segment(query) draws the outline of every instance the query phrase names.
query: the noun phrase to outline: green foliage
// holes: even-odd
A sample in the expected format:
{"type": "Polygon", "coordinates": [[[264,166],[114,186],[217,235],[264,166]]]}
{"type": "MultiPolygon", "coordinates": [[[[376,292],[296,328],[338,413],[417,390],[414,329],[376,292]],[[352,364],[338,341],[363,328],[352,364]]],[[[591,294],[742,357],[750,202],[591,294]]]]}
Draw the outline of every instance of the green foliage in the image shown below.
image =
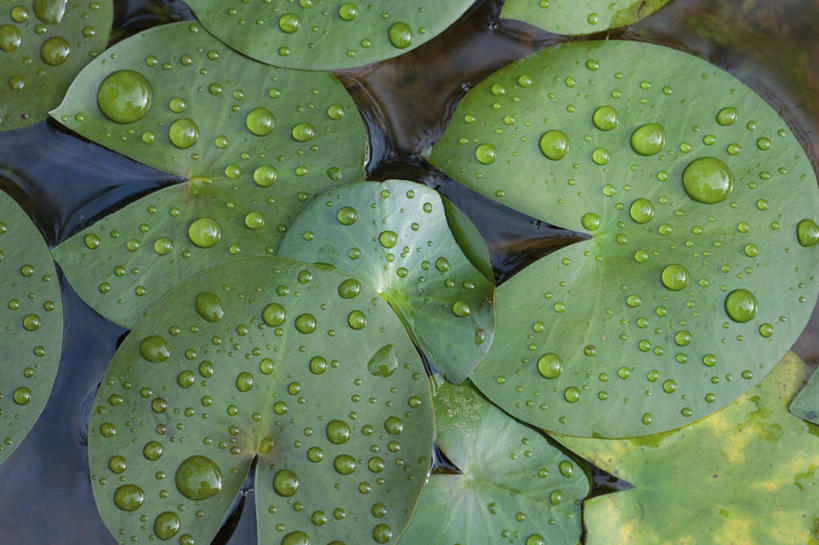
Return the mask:
{"type": "MultiPolygon", "coordinates": [[[[277,253],[281,256],[311,263],[325,263],[352,274],[372,287],[388,302],[402,320],[418,346],[448,379],[457,383],[463,382],[491,346],[494,332],[494,280],[480,272],[491,268],[485,243],[471,247],[481,268],[476,268],[464,253],[450,230],[443,201],[437,192],[423,185],[405,181],[394,180],[381,183],[361,182],[335,189],[320,197],[292,224],[277,253]]],[[[475,230],[466,218],[461,218],[457,224],[475,230]]],[[[453,210],[452,216],[457,218],[459,213],[453,210]]]]}
{"type": "Polygon", "coordinates": [[[423,492],[415,516],[401,540],[402,545],[424,544],[451,545],[461,543],[471,545],[508,539],[513,543],[540,545],[547,543],[572,545],[578,542],[581,533],[580,502],[589,491],[589,482],[582,470],[535,431],[512,420],[500,410],[483,399],[471,385],[453,386],[441,381],[434,396],[437,441],[441,449],[460,470],[460,474],[432,474],[423,492]]]}
{"type": "Polygon", "coordinates": [[[667,4],[669,0],[506,0],[501,14],[503,18],[517,19],[534,25],[553,33],[573,35],[593,33],[624,26],[639,21],[667,4]]]}
{"type": "Polygon", "coordinates": [[[678,431],[638,439],[616,440],[590,439],[554,435],[560,442],[600,467],[634,484],[634,489],[586,500],[584,518],[588,531],[586,543],[590,545],[658,545],[670,543],[708,545],[739,543],[746,545],[808,545],[817,543],[816,503],[819,499],[819,480],[815,472],[819,464],[819,440],[814,426],[790,415],[786,407],[810,375],[811,367],[789,353],[767,378],[728,407],[678,431]]]}
{"type": "Polygon", "coordinates": [[[819,424],[819,373],[814,373],[801,391],[795,397],[790,406],[790,412],[796,416],[814,424],[819,424]]]}
{"type": "Polygon", "coordinates": [[[545,429],[574,435],[620,437],[650,434],[683,425],[727,405],[762,378],[792,344],[806,324],[816,300],[819,251],[804,227],[814,221],[819,199],[814,173],[801,147],[774,110],[735,78],[692,56],[658,46],[633,42],[575,42],[556,46],[503,68],[472,89],[460,104],[443,138],[432,150],[430,160],[460,182],[493,199],[538,218],[591,235],[590,239],[546,256],[512,278],[497,290],[497,330],[493,348],[472,376],[477,387],[511,414],[545,429]]]}
{"type": "Polygon", "coordinates": [[[263,62],[282,67],[315,70],[334,70],[356,67],[397,56],[421,45],[436,36],[454,22],[472,4],[473,0],[369,0],[350,2],[333,2],[326,0],[272,0],[268,2],[251,2],[236,0],[187,0],[202,24],[217,37],[244,54],[263,62]]]}
{"type": "Polygon", "coordinates": [[[0,130],[9,130],[23,127],[45,119],[49,111],[59,104],[72,80],[82,68],[105,48],[109,38],[113,16],[113,0],[82,0],[78,1],[58,0],[0,0],[0,130]]]}
{"type": "Polygon", "coordinates": [[[432,441],[432,406],[423,365],[398,319],[376,293],[344,273],[274,257],[257,257],[233,261],[197,274],[174,288],[142,318],[119,348],[97,394],[90,422],[89,454],[95,497],[101,514],[111,533],[125,541],[170,540],[181,543],[210,543],[256,457],[255,496],[259,543],[392,543],[409,521],[429,469],[432,441]],[[373,372],[367,361],[378,354],[388,373],[373,372]],[[350,284],[359,286],[350,298],[350,284]]]}
{"type": "Polygon", "coordinates": [[[48,249],[37,228],[22,209],[6,193],[0,192],[0,298],[3,304],[0,308],[0,408],[0,463],[4,462],[25,437],[44,408],[54,382],[60,358],[63,324],[59,282],[48,249]]]}
{"type": "Polygon", "coordinates": [[[194,273],[241,256],[272,254],[291,221],[310,199],[339,183],[363,178],[365,139],[362,122],[347,92],[331,74],[274,69],[240,56],[210,36],[196,24],[178,23],[152,29],[119,43],[86,68],[72,85],[65,102],[52,114],[78,133],[132,158],[189,180],[149,195],[108,216],[60,245],[54,253],[72,286],[97,311],[118,324],[130,326],[171,287],[194,273]]]}

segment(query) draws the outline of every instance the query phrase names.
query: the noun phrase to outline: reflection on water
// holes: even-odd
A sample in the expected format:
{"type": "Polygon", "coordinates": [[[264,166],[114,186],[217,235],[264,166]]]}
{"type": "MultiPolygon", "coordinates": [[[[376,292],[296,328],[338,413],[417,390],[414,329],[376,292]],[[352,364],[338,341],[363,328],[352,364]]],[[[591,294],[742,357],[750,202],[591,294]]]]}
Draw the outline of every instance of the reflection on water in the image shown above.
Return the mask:
{"type": "MultiPolygon", "coordinates": [[[[440,37],[397,59],[338,74],[360,107],[370,133],[370,160],[368,171],[371,179],[403,178],[425,183],[447,195],[472,218],[490,245],[498,279],[503,280],[538,257],[577,240],[577,234],[552,227],[487,200],[451,181],[424,161],[420,154],[440,137],[455,106],[469,88],[506,63],[563,39],[515,21],[497,21],[502,0],[481,0],[452,28],[440,37]]],[[[124,330],[101,318],[64,285],[66,332],[62,363],[50,401],[32,433],[0,469],[0,543],[86,545],[112,545],[116,542],[97,515],[89,482],[85,443],[87,418],[96,388],[124,330]]],[[[733,73],[767,99],[785,118],[819,169],[819,38],[819,4],[813,0],[676,0],[638,25],[593,37],[638,39],[664,44],[696,54],[733,73]]],[[[0,188],[12,194],[34,218],[52,246],[102,216],[144,194],[177,180],[66,132],[53,123],[44,122],[22,130],[0,134],[0,188]]],[[[154,25],[193,17],[185,4],[176,0],[116,0],[115,42],[154,25]]],[[[236,545],[256,543],[251,480],[213,543],[236,545]]],[[[816,363],[819,358],[819,316],[815,318],[796,346],[800,355],[816,363]]],[[[594,480],[596,494],[621,488],[624,484],[598,472],[594,480]]]]}

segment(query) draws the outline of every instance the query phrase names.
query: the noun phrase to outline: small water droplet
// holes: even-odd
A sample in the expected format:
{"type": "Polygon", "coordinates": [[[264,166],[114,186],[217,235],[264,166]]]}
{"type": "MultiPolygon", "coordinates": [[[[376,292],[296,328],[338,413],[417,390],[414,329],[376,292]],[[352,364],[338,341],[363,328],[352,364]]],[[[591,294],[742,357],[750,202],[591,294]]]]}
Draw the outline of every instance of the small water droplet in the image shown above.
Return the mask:
{"type": "Polygon", "coordinates": [[[283,468],[276,473],[273,479],[273,488],[277,494],[283,497],[290,497],[295,495],[300,485],[300,482],[297,475],[293,472],[283,468]]]}
{"type": "Polygon", "coordinates": [[[411,45],[413,38],[413,33],[411,28],[406,22],[396,22],[389,27],[388,34],[390,43],[395,47],[401,49],[405,49],[411,45]]]}
{"type": "Polygon", "coordinates": [[[633,201],[629,209],[630,218],[637,223],[642,224],[648,223],[653,218],[655,211],[653,204],[648,199],[640,198],[633,201]]]}
{"type": "Polygon", "coordinates": [[[141,507],[144,502],[144,492],[139,486],[131,484],[126,484],[117,488],[114,494],[114,502],[117,507],[124,511],[134,511],[141,507]]]}
{"type": "Polygon", "coordinates": [[[633,150],[640,155],[647,156],[654,155],[660,152],[665,145],[666,139],[666,135],[663,127],[656,123],[652,123],[641,126],[632,133],[630,142],[633,150]]]}
{"type": "Polygon", "coordinates": [[[618,113],[614,107],[608,105],[597,107],[592,117],[594,126],[600,130],[605,131],[610,131],[617,127],[619,123],[619,117],[618,113]]]}
{"type": "Polygon", "coordinates": [[[725,107],[720,110],[717,114],[716,119],[717,123],[722,126],[729,126],[733,124],[737,119],[738,112],[736,108],[730,107],[725,107]]]}
{"type": "Polygon", "coordinates": [[[687,285],[689,281],[689,273],[682,265],[676,264],[671,264],[664,268],[661,274],[661,279],[664,286],[668,289],[674,291],[678,291],[684,289],[687,285]]]}
{"type": "Polygon", "coordinates": [[[295,326],[298,331],[304,334],[308,334],[314,332],[317,326],[317,323],[315,318],[312,314],[306,313],[298,316],[295,321],[295,326]]]}
{"type": "Polygon", "coordinates": [[[271,133],[275,126],[275,120],[273,114],[268,109],[260,107],[261,108],[256,108],[249,112],[246,117],[246,127],[251,133],[257,136],[265,136],[271,133]]]}
{"type": "Polygon", "coordinates": [[[734,321],[740,323],[744,323],[749,321],[755,317],[758,308],[758,304],[756,298],[750,291],[743,289],[738,289],[732,291],[726,296],[724,306],[729,317],[734,321]]]}
{"type": "Polygon", "coordinates": [[[64,63],[71,53],[70,43],[64,38],[59,36],[55,36],[48,39],[42,44],[40,53],[43,61],[50,66],[57,66],[64,63]]]}
{"type": "Polygon", "coordinates": [[[581,219],[581,223],[586,230],[593,231],[599,228],[601,222],[600,217],[596,214],[592,212],[588,212],[583,215],[581,219]]]}
{"type": "Polygon", "coordinates": [[[560,376],[563,368],[563,363],[561,358],[557,354],[551,353],[547,353],[540,357],[537,363],[537,369],[540,375],[548,379],[554,379],[560,376]]]}
{"type": "Polygon", "coordinates": [[[559,160],[566,156],[569,150],[569,140],[566,134],[558,130],[550,130],[543,134],[539,141],[539,147],[543,155],[549,159],[554,160],[559,160]]]}
{"type": "Polygon", "coordinates": [[[160,363],[166,361],[170,356],[170,346],[162,336],[154,335],[145,338],[140,342],[139,349],[140,354],[145,360],[156,363],[160,363]]]}

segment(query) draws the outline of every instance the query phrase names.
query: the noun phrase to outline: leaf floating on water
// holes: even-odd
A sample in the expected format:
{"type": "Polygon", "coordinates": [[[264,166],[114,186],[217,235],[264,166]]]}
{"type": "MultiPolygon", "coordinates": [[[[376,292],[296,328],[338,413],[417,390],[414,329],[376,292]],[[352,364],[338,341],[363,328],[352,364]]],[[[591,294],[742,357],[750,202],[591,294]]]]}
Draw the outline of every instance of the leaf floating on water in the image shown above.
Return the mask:
{"type": "Polygon", "coordinates": [[[333,185],[362,178],[365,155],[364,129],[351,98],[333,75],[272,68],[243,57],[208,35],[198,24],[182,23],[166,25],[141,33],[118,44],[86,68],[75,81],[64,103],[52,115],[84,136],[136,160],[190,180],[152,193],[108,216],[61,244],[54,252],[71,285],[96,310],[119,325],[130,326],[173,285],[199,271],[241,256],[272,255],[291,221],[307,202],[333,185]]]}
{"type": "Polygon", "coordinates": [[[643,42],[574,42],[555,46],[503,68],[472,89],[460,104],[443,138],[432,150],[430,160],[455,179],[490,198],[547,222],[590,234],[590,239],[557,251],[529,266],[498,288],[497,329],[493,348],[472,376],[478,388],[512,415],[543,428],[573,435],[619,437],[646,435],[684,425],[727,405],[761,379],[792,344],[806,324],[817,299],[819,251],[809,243],[819,204],[815,174],[801,147],[774,110],[735,78],[692,56],[643,42]],[[480,155],[481,145],[493,146],[496,159],[488,164],[480,155]],[[549,362],[555,356],[561,360],[559,369],[549,362]]]}
{"type": "Polygon", "coordinates": [[[312,70],[336,70],[361,66],[394,57],[420,46],[446,29],[472,5],[473,0],[359,0],[351,2],[322,2],[318,0],[275,0],[253,3],[237,0],[187,0],[198,18],[207,29],[230,46],[254,59],[276,66],[312,70]]]}
{"type": "Polygon", "coordinates": [[[570,35],[589,34],[632,24],[650,15],[668,3],[671,0],[505,0],[501,14],[501,18],[517,19],[531,24],[553,33],[570,35]]]}
{"type": "Polygon", "coordinates": [[[811,373],[811,368],[790,352],[763,381],[726,408],[679,430],[637,439],[613,440],[578,438],[552,434],[556,439],[596,465],[635,485],[633,489],[586,500],[584,519],[588,532],[586,543],[593,545],[628,543],[655,545],[674,543],[768,545],[802,545],[816,542],[816,505],[819,500],[819,439],[811,426],[788,413],[788,405],[811,373]]]}
{"type": "Polygon", "coordinates": [[[359,182],[332,190],[320,197],[292,224],[277,253],[282,256],[306,262],[329,264],[352,275],[373,287],[395,310],[422,351],[449,380],[460,384],[491,347],[494,331],[494,287],[487,249],[473,225],[453,206],[444,202],[437,192],[420,184],[396,180],[381,183],[359,182]]]}
{"type": "Polygon", "coordinates": [[[518,544],[543,545],[547,543],[578,543],[581,533],[580,502],[589,491],[589,482],[582,469],[535,431],[514,421],[497,408],[484,400],[471,385],[455,386],[443,383],[437,390],[434,400],[437,443],[444,453],[461,470],[460,474],[432,474],[423,492],[415,515],[401,540],[402,544],[478,545],[487,543],[488,536],[502,536],[513,530],[518,544]]]}
{"type": "Polygon", "coordinates": [[[45,119],[49,111],[60,103],[76,74],[89,62],[103,51],[108,43],[113,17],[113,2],[109,0],[84,0],[67,2],[67,0],[37,0],[18,2],[6,2],[0,18],[0,130],[17,129],[45,119]]]}
{"type": "Polygon", "coordinates": [[[407,524],[428,474],[432,448],[432,404],[423,364],[399,320],[375,292],[362,285],[354,297],[343,297],[338,290],[351,278],[342,272],[274,257],[252,257],[221,265],[189,278],[170,291],[136,325],[115,354],[96,396],[89,430],[89,458],[98,509],[113,536],[126,541],[172,540],[181,544],[210,543],[254,462],[258,458],[254,484],[259,543],[394,543],[407,524]],[[395,363],[388,375],[366,373],[368,355],[387,351],[395,363]],[[352,312],[367,316],[366,327],[354,327],[347,322],[352,312]]]}
{"type": "Polygon", "coordinates": [[[55,268],[45,242],[37,228],[22,209],[6,193],[0,192],[0,279],[0,301],[4,302],[0,310],[0,463],[4,462],[26,436],[44,408],[52,388],[60,359],[63,326],[60,287],[55,268]]]}

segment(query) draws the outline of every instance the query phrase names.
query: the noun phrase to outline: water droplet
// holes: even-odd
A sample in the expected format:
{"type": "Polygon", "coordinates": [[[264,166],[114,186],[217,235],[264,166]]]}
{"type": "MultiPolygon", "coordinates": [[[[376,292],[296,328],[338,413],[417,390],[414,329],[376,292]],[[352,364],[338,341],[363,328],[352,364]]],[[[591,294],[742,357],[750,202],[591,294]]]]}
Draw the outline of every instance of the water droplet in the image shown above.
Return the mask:
{"type": "Polygon", "coordinates": [[[357,212],[354,208],[347,206],[340,208],[337,214],[337,219],[340,224],[347,226],[353,225],[357,219],[357,212]]]}
{"type": "Polygon", "coordinates": [[[169,129],[169,139],[174,146],[180,149],[187,149],[194,145],[199,140],[199,128],[193,120],[186,118],[176,120],[172,123],[169,129]]]}
{"type": "Polygon", "coordinates": [[[342,4],[339,8],[339,15],[341,19],[348,22],[352,21],[356,18],[358,14],[358,10],[356,4],[350,2],[342,4]]]}
{"type": "Polygon", "coordinates": [[[155,441],[149,441],[143,448],[143,455],[147,460],[154,461],[158,460],[162,456],[163,452],[163,447],[159,442],[155,441]]]}
{"type": "Polygon", "coordinates": [[[293,472],[283,468],[276,473],[273,479],[273,488],[278,495],[285,497],[290,497],[295,495],[300,485],[300,482],[297,475],[293,472]]]}
{"type": "Polygon", "coordinates": [[[378,239],[380,244],[385,248],[391,248],[396,245],[398,240],[398,236],[395,232],[390,230],[387,230],[380,233],[378,239]]]}
{"type": "Polygon", "coordinates": [[[569,140],[566,134],[558,130],[550,130],[543,134],[539,141],[539,147],[543,155],[549,159],[554,160],[559,160],[566,156],[569,150],[569,140]]]}
{"type": "Polygon", "coordinates": [[[537,534],[533,534],[528,536],[526,540],[525,545],[547,545],[544,539],[541,535],[537,534]]]}
{"type": "Polygon", "coordinates": [[[683,185],[688,196],[694,200],[707,204],[714,204],[725,200],[733,188],[733,174],[726,164],[714,157],[702,157],[691,162],[686,168],[683,174],[683,185]]]}
{"type": "Polygon", "coordinates": [[[756,298],[750,291],[743,289],[738,289],[732,291],[726,296],[724,306],[729,317],[735,322],[744,323],[749,321],[755,317],[758,308],[758,304],[756,298]]]}
{"type": "Polygon", "coordinates": [[[154,335],[145,338],[140,342],[139,349],[140,354],[145,360],[156,363],[162,363],[170,357],[170,346],[164,338],[158,335],[154,335]]]}
{"type": "Polygon", "coordinates": [[[388,344],[379,348],[367,363],[367,371],[374,376],[389,377],[397,370],[399,363],[392,344],[388,344]]]}
{"type": "Polygon", "coordinates": [[[676,385],[675,381],[671,379],[668,379],[663,382],[663,391],[670,394],[675,392],[676,390],[676,385]]]}
{"type": "Polygon", "coordinates": [[[478,161],[483,164],[486,165],[494,163],[497,157],[497,151],[494,145],[488,143],[484,143],[477,147],[475,154],[478,161]]]}
{"type": "Polygon", "coordinates": [[[317,323],[315,318],[312,314],[306,313],[298,316],[295,321],[295,326],[298,331],[304,334],[308,334],[314,332],[317,326],[317,323]]]}
{"type": "Polygon", "coordinates": [[[138,72],[130,70],[120,70],[108,75],[100,84],[97,95],[97,104],[102,114],[109,119],[117,123],[124,124],[133,123],[145,117],[150,109],[152,102],[152,87],[146,78],[138,72]]]}
{"type": "Polygon", "coordinates": [[[565,400],[570,403],[574,403],[580,400],[581,394],[579,390],[575,387],[570,387],[565,389],[563,395],[565,400]]]}
{"type": "Polygon", "coordinates": [[[554,379],[561,375],[563,367],[562,359],[556,354],[552,353],[547,353],[540,357],[537,363],[537,369],[541,376],[548,379],[554,379]]]}
{"type": "Polygon", "coordinates": [[[271,303],[265,307],[262,313],[263,322],[271,327],[276,327],[280,326],[284,323],[286,316],[286,311],[284,307],[278,303],[271,303]]]}
{"type": "MultiPolygon", "coordinates": [[[[301,531],[295,531],[289,533],[282,538],[281,545],[311,545],[307,534],[301,531]]],[[[332,543],[327,545],[333,545],[332,543]]]]}
{"type": "Polygon", "coordinates": [[[187,103],[184,98],[180,97],[173,97],[169,103],[169,108],[172,112],[177,113],[182,113],[187,110],[187,103]]]}
{"type": "Polygon", "coordinates": [[[757,146],[759,150],[765,151],[769,150],[771,146],[771,140],[765,137],[762,137],[757,140],[757,146]]]}
{"type": "Polygon", "coordinates": [[[278,21],[278,25],[281,30],[286,33],[295,33],[300,29],[301,25],[301,20],[299,16],[293,13],[285,13],[280,17],[278,21]]]}
{"type": "Polygon", "coordinates": [[[174,537],[178,532],[181,526],[181,522],[177,514],[173,512],[165,511],[157,516],[154,523],[154,534],[161,540],[168,540],[174,537]]]}
{"type": "Polygon", "coordinates": [[[268,109],[259,107],[261,108],[256,108],[249,112],[246,117],[246,126],[251,133],[257,136],[265,136],[271,133],[275,126],[275,120],[273,114],[268,109]]]}
{"type": "Polygon", "coordinates": [[[804,247],[809,247],[819,243],[819,225],[811,219],[806,218],[800,221],[797,226],[797,238],[800,245],[804,247]]]}
{"type": "Polygon", "coordinates": [[[773,333],[773,328],[771,324],[769,323],[764,323],[759,326],[759,333],[762,337],[767,338],[771,337],[773,333]]]}
{"type": "Polygon", "coordinates": [[[175,477],[176,488],[186,498],[196,501],[205,500],[214,496],[222,490],[223,478],[221,471],[217,464],[210,459],[200,455],[194,455],[183,461],[176,470],[175,477]]]}
{"type": "Polygon", "coordinates": [[[610,155],[607,149],[603,148],[596,148],[592,153],[592,158],[595,163],[602,166],[607,164],[610,160],[610,155]]]}
{"type": "Polygon", "coordinates": [[[629,212],[631,219],[637,223],[642,224],[648,223],[653,218],[655,211],[653,204],[648,199],[640,198],[633,201],[630,207],[629,212]]]}
{"type": "Polygon", "coordinates": [[[325,430],[327,438],[332,444],[342,444],[348,441],[351,436],[351,430],[349,426],[346,422],[339,420],[331,420],[326,426],[325,430]]]}
{"type": "Polygon", "coordinates": [[[249,229],[253,230],[257,230],[263,227],[265,223],[265,219],[264,215],[258,212],[249,212],[245,217],[245,226],[249,229]]]}
{"type": "Polygon", "coordinates": [[[671,264],[664,268],[661,274],[661,279],[664,286],[668,289],[674,291],[678,291],[684,289],[687,285],[689,281],[689,273],[682,265],[676,264],[671,264]]]}
{"type": "Polygon", "coordinates": [[[592,212],[588,212],[583,215],[581,219],[581,223],[586,230],[593,231],[599,228],[601,222],[600,217],[596,214],[592,212]]]}
{"type": "Polygon", "coordinates": [[[732,125],[736,121],[737,117],[737,109],[732,107],[725,107],[718,112],[716,118],[717,123],[722,126],[727,126],[732,125]]]}
{"type": "Polygon", "coordinates": [[[379,524],[374,527],[372,532],[372,536],[374,541],[378,543],[386,543],[390,541],[393,537],[393,533],[391,529],[388,525],[384,524],[379,524]]]}
{"type": "Polygon", "coordinates": [[[22,41],[22,35],[15,25],[4,24],[0,26],[0,49],[6,52],[12,52],[19,48],[22,41]]]}
{"type": "Polygon", "coordinates": [[[14,390],[13,397],[14,402],[18,405],[26,405],[30,402],[32,398],[32,394],[29,388],[25,387],[19,387],[14,390]]]}
{"type": "Polygon", "coordinates": [[[30,331],[34,331],[40,328],[40,317],[36,314],[27,314],[23,319],[22,324],[25,330],[30,331]]]}
{"type": "Polygon", "coordinates": [[[633,150],[640,155],[647,156],[654,155],[660,152],[666,143],[666,135],[664,129],[661,125],[654,123],[641,126],[632,133],[630,142],[633,150]]]}
{"type": "Polygon", "coordinates": [[[64,38],[57,35],[46,40],[41,47],[41,57],[44,62],[51,66],[56,66],[64,63],[70,54],[71,51],[69,42],[64,38]]]}
{"type": "Polygon", "coordinates": [[[117,488],[114,494],[114,504],[120,509],[126,511],[134,511],[140,507],[141,507],[144,501],[144,492],[139,486],[131,484],[126,484],[117,488]]]}
{"type": "Polygon", "coordinates": [[[352,310],[348,315],[347,322],[350,327],[355,330],[360,330],[364,328],[366,324],[366,317],[364,313],[360,310],[352,310]]]}
{"type": "Polygon", "coordinates": [[[340,283],[338,287],[338,292],[339,296],[345,299],[351,299],[356,297],[360,293],[361,289],[361,285],[358,280],[353,278],[349,278],[340,283]]]}
{"type": "Polygon", "coordinates": [[[401,22],[396,22],[389,27],[388,34],[390,43],[395,47],[401,49],[405,49],[411,45],[413,37],[412,29],[407,23],[401,22]]]}
{"type": "Polygon", "coordinates": [[[396,435],[402,433],[403,429],[403,423],[401,419],[393,416],[386,418],[384,425],[385,429],[389,434],[396,435]]]}
{"type": "Polygon", "coordinates": [[[619,117],[618,113],[614,107],[607,105],[597,108],[593,114],[592,120],[595,127],[603,131],[610,131],[617,127],[619,123],[619,117]]]}
{"type": "Polygon", "coordinates": [[[744,248],[744,252],[747,257],[753,258],[758,256],[759,252],[757,245],[753,243],[748,243],[744,248]]]}
{"type": "Polygon", "coordinates": [[[559,463],[559,470],[562,475],[567,478],[572,477],[574,470],[574,465],[569,460],[565,460],[559,463]]]}
{"type": "Polygon", "coordinates": [[[276,181],[278,174],[274,166],[266,165],[261,165],[255,169],[253,177],[256,184],[261,187],[270,187],[276,181]]]}
{"type": "Polygon", "coordinates": [[[190,240],[197,246],[203,248],[208,248],[212,247],[218,243],[222,235],[221,226],[214,219],[203,217],[192,222],[188,229],[188,235],[190,240]]]}
{"type": "Polygon", "coordinates": [[[335,471],[342,475],[348,475],[354,472],[357,466],[355,459],[351,456],[344,454],[337,456],[334,460],[333,464],[335,471]]]}
{"type": "Polygon", "coordinates": [[[310,462],[315,463],[321,462],[324,458],[324,454],[322,449],[318,447],[310,447],[307,452],[307,457],[310,462]]]}
{"type": "Polygon", "coordinates": [[[254,378],[250,373],[246,372],[240,372],[236,379],[236,387],[239,392],[248,392],[252,389],[254,382],[254,378]]]}
{"type": "Polygon", "coordinates": [[[453,303],[451,307],[451,313],[457,317],[462,318],[469,316],[471,312],[469,305],[465,301],[458,300],[453,303]]]}

